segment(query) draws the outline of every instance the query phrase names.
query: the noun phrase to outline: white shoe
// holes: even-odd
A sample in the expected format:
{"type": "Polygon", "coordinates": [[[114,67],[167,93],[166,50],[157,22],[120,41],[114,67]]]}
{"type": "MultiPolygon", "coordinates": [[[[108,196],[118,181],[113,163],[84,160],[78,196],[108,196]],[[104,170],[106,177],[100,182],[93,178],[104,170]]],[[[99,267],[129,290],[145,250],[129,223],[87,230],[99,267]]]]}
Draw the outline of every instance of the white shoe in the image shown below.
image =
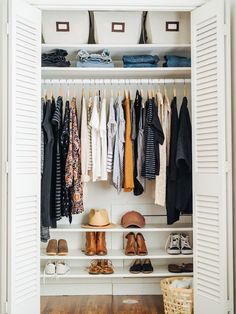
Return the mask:
{"type": "Polygon", "coordinates": [[[48,275],[55,275],[56,271],[56,267],[55,263],[50,261],[51,262],[48,262],[45,266],[44,273],[48,275]]]}
{"type": "Polygon", "coordinates": [[[56,274],[59,275],[63,275],[70,271],[70,269],[69,265],[62,261],[58,261],[56,264],[56,274]]]}
{"type": "Polygon", "coordinates": [[[184,256],[185,255],[193,254],[193,251],[191,245],[190,246],[189,235],[187,234],[181,234],[181,252],[184,256]]]}
{"type": "Polygon", "coordinates": [[[167,240],[166,249],[167,253],[171,255],[177,255],[181,253],[180,244],[180,234],[170,234],[167,240]]]}

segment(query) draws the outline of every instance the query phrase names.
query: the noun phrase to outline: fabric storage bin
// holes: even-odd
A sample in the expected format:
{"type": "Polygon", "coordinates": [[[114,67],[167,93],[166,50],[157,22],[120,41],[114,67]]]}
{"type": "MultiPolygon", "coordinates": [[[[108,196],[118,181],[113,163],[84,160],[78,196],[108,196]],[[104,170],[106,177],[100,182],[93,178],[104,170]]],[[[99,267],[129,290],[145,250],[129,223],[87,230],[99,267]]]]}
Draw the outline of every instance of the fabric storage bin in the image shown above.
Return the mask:
{"type": "Polygon", "coordinates": [[[90,21],[89,20],[89,15],[88,11],[64,11],[43,11],[42,20],[42,30],[44,41],[47,44],[84,44],[88,43],[90,21]]]}
{"type": "Polygon", "coordinates": [[[171,287],[171,284],[174,280],[179,279],[177,280],[189,279],[193,277],[172,277],[170,278],[162,279],[160,283],[161,289],[163,296],[165,314],[193,314],[193,289],[191,288],[187,289],[181,288],[175,288],[171,287]]]}
{"type": "Polygon", "coordinates": [[[140,40],[141,33],[142,27],[142,20],[143,12],[109,12],[94,12],[94,39],[97,44],[138,44],[140,40]]]}
{"type": "Polygon", "coordinates": [[[190,20],[190,14],[187,12],[148,12],[146,19],[147,43],[160,44],[190,44],[190,27],[191,29],[190,20]]]}

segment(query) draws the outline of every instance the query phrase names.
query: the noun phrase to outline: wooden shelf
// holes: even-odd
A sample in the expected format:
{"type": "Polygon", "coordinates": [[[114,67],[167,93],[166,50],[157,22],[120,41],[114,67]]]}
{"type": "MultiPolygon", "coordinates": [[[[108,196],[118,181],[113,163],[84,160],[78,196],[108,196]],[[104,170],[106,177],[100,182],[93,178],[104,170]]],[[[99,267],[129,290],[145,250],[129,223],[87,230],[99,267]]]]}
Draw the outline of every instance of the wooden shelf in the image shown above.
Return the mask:
{"type": "Polygon", "coordinates": [[[106,278],[158,278],[174,276],[191,276],[194,274],[190,273],[170,273],[168,270],[167,266],[154,266],[154,270],[153,273],[147,274],[139,273],[141,274],[134,274],[130,273],[128,268],[118,267],[114,267],[114,273],[109,275],[105,275],[101,274],[97,275],[92,275],[88,273],[85,267],[84,268],[80,267],[73,267],[69,272],[64,275],[44,275],[44,271],[42,268],[41,273],[41,278],[49,279],[53,280],[58,279],[62,279],[83,278],[97,279],[106,278]]]}
{"type": "Polygon", "coordinates": [[[101,259],[122,260],[131,260],[139,258],[140,259],[147,259],[145,258],[154,259],[186,259],[193,258],[193,255],[181,255],[183,254],[175,255],[171,255],[167,254],[165,250],[161,249],[158,250],[150,249],[148,255],[144,256],[137,256],[139,255],[129,256],[125,255],[123,250],[108,250],[108,254],[104,256],[97,256],[99,255],[89,256],[85,255],[82,251],[76,250],[70,250],[69,254],[66,256],[48,256],[45,252],[45,250],[41,250],[41,260],[86,260],[101,259]]]}
{"type": "Polygon", "coordinates": [[[182,79],[191,77],[191,68],[188,67],[170,68],[159,67],[155,68],[124,68],[120,67],[110,68],[82,68],[70,67],[66,68],[54,67],[42,67],[42,79],[60,79],[87,78],[91,79],[91,73],[93,78],[121,78],[125,79],[138,78],[146,79],[151,78],[163,78],[161,79],[170,78],[182,78],[182,79]]]}
{"type": "Polygon", "coordinates": [[[89,53],[93,53],[98,52],[104,49],[108,49],[111,53],[113,60],[117,60],[122,58],[124,54],[126,55],[149,54],[154,55],[154,54],[158,55],[162,60],[165,54],[171,54],[177,54],[175,55],[190,57],[191,55],[191,44],[145,44],[123,45],[118,45],[120,44],[115,45],[95,44],[77,44],[71,45],[49,44],[42,44],[42,52],[45,53],[49,52],[54,49],[58,49],[58,48],[66,50],[68,53],[68,59],[75,60],[77,54],[79,50],[84,49],[88,51],[89,53]]]}
{"type": "Polygon", "coordinates": [[[89,228],[82,228],[81,226],[77,225],[59,225],[58,223],[58,228],[55,229],[51,228],[50,231],[52,233],[57,233],[64,232],[68,233],[79,232],[89,232],[93,231],[96,232],[103,231],[108,232],[127,233],[132,231],[133,232],[178,232],[183,231],[187,232],[192,232],[193,229],[191,224],[185,224],[181,223],[174,226],[173,225],[153,224],[148,224],[143,228],[123,228],[122,226],[118,225],[116,227],[112,228],[108,228],[104,229],[100,228],[93,229],[89,228]]]}

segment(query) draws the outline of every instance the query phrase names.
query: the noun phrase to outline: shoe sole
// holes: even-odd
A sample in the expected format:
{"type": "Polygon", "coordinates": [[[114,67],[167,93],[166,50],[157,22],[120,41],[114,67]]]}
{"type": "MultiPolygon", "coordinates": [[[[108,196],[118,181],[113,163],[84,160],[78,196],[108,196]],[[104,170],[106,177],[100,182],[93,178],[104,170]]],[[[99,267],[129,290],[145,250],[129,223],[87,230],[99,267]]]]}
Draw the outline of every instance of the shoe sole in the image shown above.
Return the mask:
{"type": "Polygon", "coordinates": [[[170,250],[172,251],[168,251],[166,252],[170,255],[178,255],[182,253],[180,251],[176,251],[170,250]]]}
{"type": "Polygon", "coordinates": [[[148,274],[153,273],[153,269],[152,271],[142,271],[143,274],[148,274]]]}
{"type": "Polygon", "coordinates": [[[56,256],[57,254],[58,253],[51,252],[47,252],[45,253],[49,256],[56,256]]]}
{"type": "Polygon", "coordinates": [[[192,252],[181,252],[182,255],[192,255],[194,253],[192,252]]]}
{"type": "Polygon", "coordinates": [[[67,256],[69,254],[66,252],[62,253],[58,253],[58,256],[67,256]]]}

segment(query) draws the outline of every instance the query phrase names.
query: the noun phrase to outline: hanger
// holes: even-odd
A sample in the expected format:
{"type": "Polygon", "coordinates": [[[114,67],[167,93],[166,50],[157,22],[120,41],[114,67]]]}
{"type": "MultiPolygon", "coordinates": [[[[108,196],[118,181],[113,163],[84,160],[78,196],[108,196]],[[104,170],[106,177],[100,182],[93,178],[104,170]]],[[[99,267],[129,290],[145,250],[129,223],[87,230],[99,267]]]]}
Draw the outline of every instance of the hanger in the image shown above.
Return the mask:
{"type": "Polygon", "coordinates": [[[47,99],[47,89],[45,87],[44,92],[44,96],[43,96],[46,101],[47,99]]]}
{"type": "Polygon", "coordinates": [[[176,89],[175,81],[174,79],[173,91],[173,95],[175,98],[177,94],[176,89]]]}
{"type": "Polygon", "coordinates": [[[164,79],[164,96],[167,97],[167,91],[165,81],[164,79]]]}
{"type": "Polygon", "coordinates": [[[61,96],[62,98],[62,92],[61,83],[60,83],[58,91],[58,96],[61,96]]]}
{"type": "Polygon", "coordinates": [[[185,80],[184,81],[183,94],[184,97],[188,96],[187,95],[186,87],[185,80]]]}

